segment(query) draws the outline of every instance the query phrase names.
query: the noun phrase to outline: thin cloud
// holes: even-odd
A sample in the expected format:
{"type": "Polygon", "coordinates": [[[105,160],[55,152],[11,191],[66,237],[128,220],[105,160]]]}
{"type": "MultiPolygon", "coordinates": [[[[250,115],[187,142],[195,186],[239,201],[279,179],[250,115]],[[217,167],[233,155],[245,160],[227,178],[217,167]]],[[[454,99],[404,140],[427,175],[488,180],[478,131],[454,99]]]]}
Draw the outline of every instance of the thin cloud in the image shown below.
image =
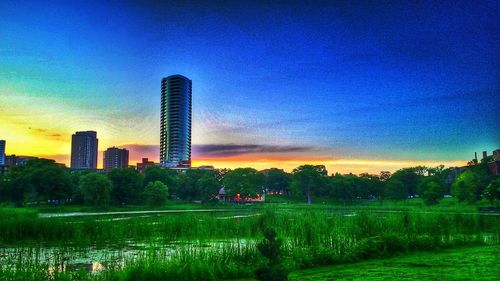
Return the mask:
{"type": "Polygon", "coordinates": [[[46,129],[36,128],[28,127],[28,130],[30,130],[40,133],[44,133],[48,131],[46,129]]]}
{"type": "Polygon", "coordinates": [[[300,146],[290,146],[268,145],[231,144],[230,144],[209,144],[205,145],[193,145],[193,154],[199,157],[225,157],[236,156],[245,154],[264,153],[280,153],[305,152],[314,150],[314,147],[300,146]]]}
{"type": "MultiPolygon", "coordinates": [[[[317,148],[306,146],[291,146],[269,145],[238,144],[194,144],[192,148],[193,157],[198,158],[220,158],[228,157],[251,154],[261,154],[265,153],[272,154],[295,153],[299,153],[315,151],[317,148]]],[[[131,159],[137,159],[146,158],[157,159],[159,155],[159,145],[128,144],[126,145],[121,145],[120,148],[125,148],[129,150],[131,159]]]]}

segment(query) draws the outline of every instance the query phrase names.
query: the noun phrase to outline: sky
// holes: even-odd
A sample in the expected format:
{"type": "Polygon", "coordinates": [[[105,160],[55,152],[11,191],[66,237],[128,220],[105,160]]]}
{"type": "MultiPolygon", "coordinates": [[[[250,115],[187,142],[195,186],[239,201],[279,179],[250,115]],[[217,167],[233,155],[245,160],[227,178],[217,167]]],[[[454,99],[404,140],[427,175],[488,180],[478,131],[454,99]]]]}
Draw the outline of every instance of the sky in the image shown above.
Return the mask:
{"type": "Polygon", "coordinates": [[[219,168],[253,167],[259,169],[278,167],[289,171],[302,164],[325,164],[330,173],[394,171],[403,167],[422,165],[461,166],[474,157],[474,152],[491,151],[500,147],[500,3],[495,1],[171,1],[20,1],[2,0],[0,4],[0,138],[7,141],[6,154],[44,156],[69,165],[72,132],[86,130],[97,130],[101,152],[112,145],[130,149],[132,165],[143,157],[159,161],[160,78],[181,73],[193,80],[193,165],[213,165],[219,168]]]}

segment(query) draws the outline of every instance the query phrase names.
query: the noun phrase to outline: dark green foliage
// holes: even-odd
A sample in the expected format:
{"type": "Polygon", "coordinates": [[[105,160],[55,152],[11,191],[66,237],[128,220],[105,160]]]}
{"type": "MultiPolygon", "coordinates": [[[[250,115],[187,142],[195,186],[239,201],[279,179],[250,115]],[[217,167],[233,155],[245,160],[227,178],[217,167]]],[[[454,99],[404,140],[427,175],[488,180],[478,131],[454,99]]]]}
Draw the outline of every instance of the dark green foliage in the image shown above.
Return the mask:
{"type": "Polygon", "coordinates": [[[301,194],[305,195],[307,197],[307,201],[310,205],[312,202],[312,196],[316,193],[321,193],[321,191],[328,188],[328,184],[327,171],[324,165],[303,165],[293,170],[293,175],[292,179],[291,188],[296,195],[301,194]]]}
{"type": "Polygon", "coordinates": [[[201,174],[196,171],[187,171],[178,175],[177,179],[177,183],[178,189],[176,194],[180,199],[187,200],[194,200],[199,199],[199,192],[196,188],[196,184],[197,180],[201,177],[201,174]]]}
{"type": "Polygon", "coordinates": [[[192,169],[194,170],[189,170],[182,173],[178,174],[176,181],[177,189],[175,194],[179,198],[183,200],[202,200],[206,201],[212,198],[211,196],[217,194],[220,187],[220,185],[217,179],[217,170],[196,170],[192,169]]]}
{"type": "Polygon", "coordinates": [[[253,197],[257,194],[261,194],[264,187],[265,181],[265,177],[263,174],[252,168],[237,168],[239,169],[232,170],[228,172],[224,175],[223,183],[226,189],[226,193],[231,196],[234,196],[239,193],[241,197],[253,197]]]}
{"type": "Polygon", "coordinates": [[[480,198],[480,194],[479,190],[480,186],[480,176],[475,172],[471,170],[466,170],[460,174],[452,186],[452,193],[457,197],[460,202],[465,201],[472,203],[477,202],[480,198]]]}
{"type": "Polygon", "coordinates": [[[214,196],[218,194],[219,189],[221,188],[221,184],[217,181],[216,172],[217,171],[209,171],[209,170],[204,172],[202,176],[196,181],[195,185],[198,190],[200,194],[201,199],[208,201],[208,200],[213,199],[214,199],[214,196]]]}
{"type": "Polygon", "coordinates": [[[282,264],[281,253],[282,240],[277,238],[277,234],[275,230],[271,228],[267,228],[264,232],[264,240],[257,245],[257,248],[261,255],[267,259],[267,263],[265,265],[261,266],[256,269],[255,274],[258,280],[265,281],[284,281],[288,280],[288,272],[282,264]]]}
{"type": "Polygon", "coordinates": [[[160,206],[164,205],[167,201],[168,197],[168,190],[167,186],[160,181],[156,181],[154,182],[150,182],[146,187],[144,193],[144,197],[145,203],[151,206],[160,206]]]}
{"type": "Polygon", "coordinates": [[[429,181],[426,181],[424,185],[422,185],[421,189],[421,193],[425,203],[428,205],[432,205],[436,204],[443,198],[444,192],[444,186],[440,185],[440,184],[433,180],[429,181]]]}
{"type": "Polygon", "coordinates": [[[420,182],[424,177],[427,172],[427,167],[418,166],[417,167],[405,168],[399,170],[392,174],[391,179],[393,180],[397,180],[403,184],[404,192],[408,197],[408,195],[412,196],[417,194],[417,188],[420,182]]]}
{"type": "Polygon", "coordinates": [[[492,180],[489,184],[484,190],[482,196],[489,201],[491,205],[492,205],[500,200],[500,178],[495,178],[497,179],[492,180]]]}
{"type": "Polygon", "coordinates": [[[53,160],[41,159],[34,159],[27,162],[25,166],[16,167],[10,170],[5,176],[5,181],[2,190],[5,193],[0,197],[7,198],[11,201],[21,205],[24,202],[32,203],[49,200],[53,203],[58,204],[71,198],[74,191],[74,187],[69,176],[64,169],[56,165],[53,160]]]}
{"type": "Polygon", "coordinates": [[[113,187],[111,194],[111,199],[113,203],[118,205],[131,204],[136,204],[141,202],[141,196],[144,190],[143,187],[143,177],[137,170],[126,168],[121,169],[115,169],[111,171],[107,174],[108,178],[112,181],[113,187]]]}
{"type": "Polygon", "coordinates": [[[391,178],[385,183],[384,192],[384,198],[388,199],[397,200],[404,200],[408,198],[408,195],[407,190],[404,185],[400,180],[391,178]]]}
{"type": "Polygon", "coordinates": [[[359,175],[361,176],[352,175],[352,174],[343,176],[338,173],[330,177],[330,189],[328,195],[345,202],[352,202],[356,200],[373,198],[377,198],[381,197],[382,190],[383,184],[380,180],[378,176],[374,175],[364,174],[359,175]]]}
{"type": "Polygon", "coordinates": [[[94,173],[90,173],[81,177],[79,181],[79,188],[81,192],[84,203],[89,205],[100,206],[107,206],[110,202],[110,196],[112,188],[112,184],[110,180],[106,176],[94,173]]]}
{"type": "Polygon", "coordinates": [[[162,168],[157,166],[151,166],[146,168],[144,176],[144,186],[148,185],[151,182],[159,181],[163,183],[167,186],[168,186],[170,191],[175,190],[177,176],[178,174],[176,171],[169,169],[162,168]]]}
{"type": "MultiPolygon", "coordinates": [[[[267,188],[271,191],[282,191],[285,195],[273,195],[267,198],[275,202],[289,202],[305,195],[309,204],[314,196],[321,197],[321,202],[341,201],[348,204],[357,204],[367,200],[382,199],[403,200],[414,195],[419,195],[430,205],[438,203],[441,195],[448,191],[450,184],[449,170],[441,166],[433,168],[417,167],[401,169],[392,175],[388,172],[382,172],[380,176],[367,174],[357,176],[352,174],[344,175],[337,174],[328,176],[324,166],[303,165],[297,168],[290,174],[275,168],[260,172],[250,168],[230,170],[189,170],[181,173],[177,171],[154,166],[147,168],[144,177],[132,169],[118,169],[108,173],[108,177],[113,183],[111,202],[119,206],[145,203],[142,196],[144,188],[151,182],[159,181],[167,185],[171,199],[196,200],[217,204],[216,196],[221,186],[225,185],[227,196],[232,197],[238,194],[243,198],[260,194],[267,188]]],[[[82,191],[78,188],[81,178],[92,171],[78,171],[66,170],[56,165],[52,160],[30,160],[27,165],[13,168],[0,179],[0,202],[13,202],[18,205],[29,204],[85,204],[82,191]]],[[[489,184],[494,181],[494,176],[487,174],[487,163],[482,161],[469,167],[467,171],[461,174],[452,186],[452,193],[461,201],[472,203],[479,201],[483,196],[493,204],[497,195],[494,183],[490,188],[489,184]]]]}
{"type": "Polygon", "coordinates": [[[284,170],[275,168],[270,168],[265,174],[266,177],[265,182],[265,187],[271,191],[277,192],[281,192],[284,194],[288,194],[289,192],[289,187],[291,180],[291,176],[290,174],[285,172],[284,170]]]}

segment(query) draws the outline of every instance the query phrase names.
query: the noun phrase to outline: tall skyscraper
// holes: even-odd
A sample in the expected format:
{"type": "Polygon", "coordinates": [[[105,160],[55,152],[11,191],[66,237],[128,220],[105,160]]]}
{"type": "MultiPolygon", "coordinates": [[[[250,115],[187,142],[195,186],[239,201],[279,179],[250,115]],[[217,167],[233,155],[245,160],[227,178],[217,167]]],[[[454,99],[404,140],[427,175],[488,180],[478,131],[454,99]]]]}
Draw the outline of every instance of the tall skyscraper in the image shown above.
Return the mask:
{"type": "Polygon", "coordinates": [[[173,75],[162,79],[161,84],[161,128],[160,151],[160,162],[162,166],[169,167],[191,167],[191,124],[192,102],[192,81],[186,77],[179,75],[173,75]]]}
{"type": "Polygon", "coordinates": [[[6,141],[4,140],[0,140],[0,165],[5,165],[5,155],[6,141]]]}
{"type": "Polygon", "coordinates": [[[72,135],[71,165],[71,168],[80,169],[97,169],[98,148],[98,144],[97,133],[94,131],[82,131],[76,133],[72,135]]]}
{"type": "Polygon", "coordinates": [[[104,170],[109,171],[113,169],[120,168],[127,168],[129,164],[129,151],[126,149],[122,149],[114,147],[112,147],[107,149],[104,153],[103,162],[103,166],[104,170]]]}

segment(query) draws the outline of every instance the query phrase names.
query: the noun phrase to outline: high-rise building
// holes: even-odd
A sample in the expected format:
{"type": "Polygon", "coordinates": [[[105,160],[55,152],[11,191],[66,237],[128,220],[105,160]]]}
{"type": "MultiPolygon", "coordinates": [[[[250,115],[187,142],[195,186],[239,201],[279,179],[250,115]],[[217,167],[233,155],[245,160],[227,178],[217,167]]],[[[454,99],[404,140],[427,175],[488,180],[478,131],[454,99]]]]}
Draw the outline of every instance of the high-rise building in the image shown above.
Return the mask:
{"type": "Polygon", "coordinates": [[[160,165],[167,167],[190,167],[191,163],[191,124],[192,102],[192,81],[186,77],[179,75],[173,75],[162,79],[161,84],[161,128],[160,151],[160,165]]]}
{"type": "Polygon", "coordinates": [[[78,169],[97,169],[98,149],[98,144],[97,133],[94,131],[82,131],[76,133],[72,135],[71,164],[71,168],[78,169]]]}
{"type": "Polygon", "coordinates": [[[5,155],[6,141],[4,140],[0,140],[0,165],[5,165],[5,155]]]}
{"type": "Polygon", "coordinates": [[[113,169],[120,168],[127,168],[129,164],[129,151],[126,149],[122,149],[114,147],[112,147],[107,149],[104,153],[103,162],[103,167],[105,171],[109,171],[113,169]]]}

